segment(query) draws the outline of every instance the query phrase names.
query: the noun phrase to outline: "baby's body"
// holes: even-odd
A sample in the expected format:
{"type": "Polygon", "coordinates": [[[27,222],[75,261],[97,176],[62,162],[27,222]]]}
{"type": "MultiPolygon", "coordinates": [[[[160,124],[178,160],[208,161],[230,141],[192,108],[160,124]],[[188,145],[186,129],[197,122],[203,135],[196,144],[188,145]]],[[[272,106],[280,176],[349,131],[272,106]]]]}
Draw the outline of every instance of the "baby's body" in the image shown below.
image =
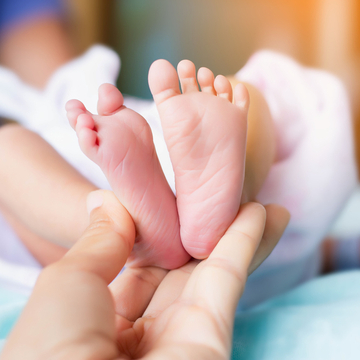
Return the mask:
{"type": "MultiPolygon", "coordinates": [[[[312,262],[314,252],[326,230],[356,182],[355,166],[352,157],[351,126],[346,97],[340,84],[327,74],[303,68],[289,59],[277,54],[262,52],[254,56],[237,77],[255,86],[249,88],[251,103],[250,107],[246,156],[256,161],[246,161],[246,174],[243,193],[252,199],[262,187],[259,197],[265,203],[276,202],[286,207],[290,206],[293,215],[288,232],[265,264],[250,278],[244,298],[248,305],[284,291],[314,276],[318,266],[312,262]],[[267,109],[269,104],[275,126],[277,146],[281,151],[280,161],[273,163],[274,151],[264,151],[257,145],[270,138],[266,135],[274,129],[265,127],[273,124],[263,116],[267,109]],[[272,167],[264,185],[254,169],[263,159],[271,159],[258,166],[265,176],[272,167]],[[251,133],[258,134],[258,129],[263,129],[263,138],[252,138],[251,133]],[[260,89],[263,96],[257,97],[254,87],[260,89]],[[259,109],[265,105],[260,117],[254,116],[259,109]],[[331,197],[324,195],[331,192],[331,197]]],[[[61,244],[71,245],[81,233],[86,223],[85,197],[87,193],[96,187],[77,174],[45,144],[36,151],[35,143],[39,144],[42,139],[24,129],[5,127],[0,132],[3,151],[0,155],[1,168],[7,169],[6,174],[0,174],[0,181],[6,191],[0,191],[0,203],[5,205],[34,233],[61,244]],[[61,190],[74,184],[76,189],[67,197],[61,190]],[[54,191],[51,186],[44,186],[46,178],[53,175],[51,182],[60,191],[54,191]],[[32,161],[31,168],[28,160],[22,162],[24,151],[30,157],[30,148],[32,161]],[[28,185],[24,188],[17,179],[26,178],[28,185]],[[34,168],[43,170],[43,176],[35,176],[34,168]],[[38,165],[44,160],[44,153],[49,154],[45,166],[38,165]],[[30,196],[30,204],[26,205],[26,198],[30,196]],[[35,206],[42,203],[42,211],[35,206]],[[71,224],[64,228],[63,223],[71,224]],[[49,174],[49,163],[52,170],[49,174]]],[[[94,103],[92,95],[99,85],[95,81],[81,88],[81,79],[100,79],[104,82],[113,82],[116,78],[116,57],[108,50],[97,47],[81,58],[61,69],[54,76],[47,90],[47,101],[61,89],[62,99],[54,98],[53,113],[61,113],[65,99],[77,96],[90,108],[94,103]]],[[[52,119],[52,132],[49,126],[49,111],[31,120],[27,120],[32,113],[30,108],[20,121],[44,137],[74,166],[99,187],[108,187],[100,171],[79,152],[62,118],[52,119]]],[[[171,166],[166,154],[155,108],[150,102],[133,101],[127,98],[126,103],[141,113],[151,125],[159,158],[171,187],[171,166]]],[[[28,89],[8,78],[12,85],[5,88],[17,90],[15,94],[23,94],[24,99],[37,99],[28,95],[28,89]]],[[[37,241],[27,245],[43,250],[45,242],[37,241]]],[[[10,99],[2,107],[12,103],[9,91],[2,95],[10,99]]],[[[23,98],[16,97],[17,102],[23,98]]]]}

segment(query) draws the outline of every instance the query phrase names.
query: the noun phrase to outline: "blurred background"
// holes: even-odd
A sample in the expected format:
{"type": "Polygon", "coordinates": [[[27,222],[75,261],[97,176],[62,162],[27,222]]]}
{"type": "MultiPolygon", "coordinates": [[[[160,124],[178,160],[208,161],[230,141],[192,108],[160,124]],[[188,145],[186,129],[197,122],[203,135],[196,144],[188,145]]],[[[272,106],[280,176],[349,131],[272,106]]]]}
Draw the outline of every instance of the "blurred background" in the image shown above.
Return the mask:
{"type": "Polygon", "coordinates": [[[357,155],[360,160],[360,0],[228,0],[224,1],[214,0],[106,0],[67,0],[71,16],[70,27],[77,51],[80,53],[94,43],[104,43],[109,45],[121,55],[122,68],[118,87],[125,93],[145,98],[150,98],[147,82],[147,73],[150,65],[155,59],[164,58],[176,65],[179,60],[187,58],[195,62],[197,67],[206,66],[212,69],[214,73],[232,74],[239,70],[256,50],[266,48],[276,50],[289,55],[305,65],[325,69],[337,75],[344,81],[350,95],[355,119],[354,124],[357,141],[357,155]]]}

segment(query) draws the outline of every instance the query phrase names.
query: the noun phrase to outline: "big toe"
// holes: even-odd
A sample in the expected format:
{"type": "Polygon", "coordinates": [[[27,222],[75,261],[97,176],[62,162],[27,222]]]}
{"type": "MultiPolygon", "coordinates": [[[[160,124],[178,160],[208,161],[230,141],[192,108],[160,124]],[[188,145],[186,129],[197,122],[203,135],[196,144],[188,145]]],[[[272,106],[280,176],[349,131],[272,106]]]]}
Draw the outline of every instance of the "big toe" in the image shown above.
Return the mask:
{"type": "Polygon", "coordinates": [[[179,82],[177,73],[174,67],[167,61],[162,59],[154,62],[150,67],[148,80],[149,82],[149,86],[155,102],[159,105],[160,104],[169,98],[180,94],[179,82]]]}
{"type": "Polygon", "coordinates": [[[107,84],[102,84],[99,88],[99,95],[97,107],[99,115],[108,115],[112,114],[118,110],[122,106],[124,101],[123,97],[121,93],[114,85],[105,83],[107,84]]]}

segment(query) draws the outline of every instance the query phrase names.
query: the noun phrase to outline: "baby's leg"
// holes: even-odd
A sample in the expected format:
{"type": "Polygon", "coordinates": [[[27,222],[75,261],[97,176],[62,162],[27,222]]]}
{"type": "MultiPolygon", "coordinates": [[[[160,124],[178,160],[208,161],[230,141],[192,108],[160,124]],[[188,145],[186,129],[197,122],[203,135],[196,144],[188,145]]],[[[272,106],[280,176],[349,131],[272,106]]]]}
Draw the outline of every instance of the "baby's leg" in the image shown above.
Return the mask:
{"type": "Polygon", "coordinates": [[[63,246],[70,247],[80,236],[88,224],[88,217],[86,207],[86,198],[89,193],[97,188],[89,182],[65,161],[49,144],[36,134],[17,125],[7,125],[0,128],[0,142],[1,146],[0,157],[0,204],[22,223],[28,229],[41,237],[63,246]]]}
{"type": "MultiPolygon", "coordinates": [[[[32,231],[13,214],[8,211],[1,203],[0,206],[0,210],[1,214],[7,222],[12,228],[15,233],[29,251],[33,256],[42,266],[46,266],[51,264],[59,260],[65,255],[68,249],[62,246],[49,241],[36,233],[32,231]]],[[[8,241],[5,237],[3,240],[8,241]]]]}
{"type": "Polygon", "coordinates": [[[175,268],[184,264],[189,258],[180,241],[179,225],[175,198],[163,174],[155,151],[150,128],[144,118],[135,112],[123,106],[123,96],[113,85],[105,84],[99,88],[98,115],[91,115],[80,101],[74,100],[68,102],[67,107],[69,121],[76,130],[81,148],[90,159],[99,165],[107,177],[116,195],[129,212],[136,223],[138,233],[131,260],[138,265],[155,265],[167,268],[175,268]]]}
{"type": "Polygon", "coordinates": [[[277,157],[276,152],[276,146],[274,124],[267,102],[261,92],[253,86],[247,83],[242,83],[234,77],[228,77],[234,89],[240,83],[246,86],[249,94],[250,102],[248,118],[245,175],[242,202],[255,201],[258,194],[261,189],[268,174],[277,157]]]}
{"type": "Polygon", "coordinates": [[[166,141],[174,169],[178,210],[180,219],[182,243],[191,256],[198,258],[207,257],[236,216],[240,205],[244,177],[247,119],[249,100],[246,88],[240,84],[234,90],[234,104],[232,104],[232,89],[229,81],[221,75],[215,79],[210,70],[203,68],[199,70],[198,79],[202,92],[198,88],[194,64],[189,61],[182,61],[178,67],[178,74],[171,64],[164,60],[158,60],[152,66],[149,73],[149,85],[159,112],[166,141]],[[178,83],[179,78],[182,88],[181,94],[178,83]]]}

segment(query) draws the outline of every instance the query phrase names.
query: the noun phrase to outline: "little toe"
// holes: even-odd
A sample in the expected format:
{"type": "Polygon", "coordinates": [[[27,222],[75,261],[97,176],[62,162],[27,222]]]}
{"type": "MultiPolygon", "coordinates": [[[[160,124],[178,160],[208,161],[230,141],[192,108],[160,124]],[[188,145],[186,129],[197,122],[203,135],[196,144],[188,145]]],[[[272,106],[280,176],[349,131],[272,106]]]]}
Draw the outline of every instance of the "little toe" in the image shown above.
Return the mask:
{"type": "Polygon", "coordinates": [[[198,84],[196,78],[196,69],[194,63],[188,60],[182,60],[178,65],[177,69],[181,86],[182,92],[183,93],[185,93],[198,92],[199,90],[198,84]]]}
{"type": "Polygon", "coordinates": [[[87,112],[87,111],[84,105],[81,101],[73,99],[74,100],[70,100],[66,103],[65,108],[67,112],[67,117],[72,128],[75,129],[77,121],[78,116],[83,113],[87,112]]]}
{"type": "Polygon", "coordinates": [[[98,137],[97,132],[93,130],[86,127],[82,127],[81,129],[77,130],[77,134],[80,147],[84,154],[92,160],[95,161],[95,157],[98,149],[98,137]]]}
{"type": "Polygon", "coordinates": [[[77,120],[80,115],[85,113],[86,112],[82,109],[78,108],[72,108],[67,111],[67,117],[72,128],[75,129],[77,124],[77,120]]]}
{"type": "Polygon", "coordinates": [[[154,62],[151,66],[149,70],[149,74],[148,79],[150,90],[155,101],[157,105],[174,96],[180,95],[179,81],[177,73],[175,69],[170,62],[162,59],[154,62]]]}
{"type": "Polygon", "coordinates": [[[91,115],[85,113],[78,116],[76,127],[75,128],[81,150],[92,160],[94,160],[94,152],[97,147],[98,138],[97,133],[95,130],[95,123],[91,115]]]}
{"type": "Polygon", "coordinates": [[[114,113],[120,109],[123,105],[124,101],[123,96],[119,90],[115,86],[111,84],[105,83],[100,86],[98,91],[99,95],[97,107],[99,115],[104,115],[102,116],[110,115],[114,113]]]}
{"type": "Polygon", "coordinates": [[[221,97],[231,102],[232,102],[232,95],[233,97],[231,84],[229,81],[226,77],[222,75],[218,75],[215,79],[214,84],[215,89],[219,97],[221,97]]]}
{"type": "Polygon", "coordinates": [[[216,92],[214,88],[214,75],[210,69],[203,67],[198,70],[198,76],[197,76],[200,87],[202,92],[208,93],[216,96],[216,92]]]}
{"type": "Polygon", "coordinates": [[[75,128],[76,132],[79,133],[82,129],[87,128],[85,129],[93,130],[95,127],[95,123],[91,115],[85,113],[78,115],[77,122],[75,128]]]}
{"type": "Polygon", "coordinates": [[[234,91],[234,101],[235,105],[247,111],[248,111],[250,102],[250,99],[248,91],[245,85],[241,83],[239,83],[235,86],[234,91]]]}
{"type": "Polygon", "coordinates": [[[74,99],[67,101],[67,104],[66,102],[65,107],[66,111],[69,111],[75,109],[80,109],[84,111],[86,111],[86,109],[84,105],[81,101],[74,99]]]}

